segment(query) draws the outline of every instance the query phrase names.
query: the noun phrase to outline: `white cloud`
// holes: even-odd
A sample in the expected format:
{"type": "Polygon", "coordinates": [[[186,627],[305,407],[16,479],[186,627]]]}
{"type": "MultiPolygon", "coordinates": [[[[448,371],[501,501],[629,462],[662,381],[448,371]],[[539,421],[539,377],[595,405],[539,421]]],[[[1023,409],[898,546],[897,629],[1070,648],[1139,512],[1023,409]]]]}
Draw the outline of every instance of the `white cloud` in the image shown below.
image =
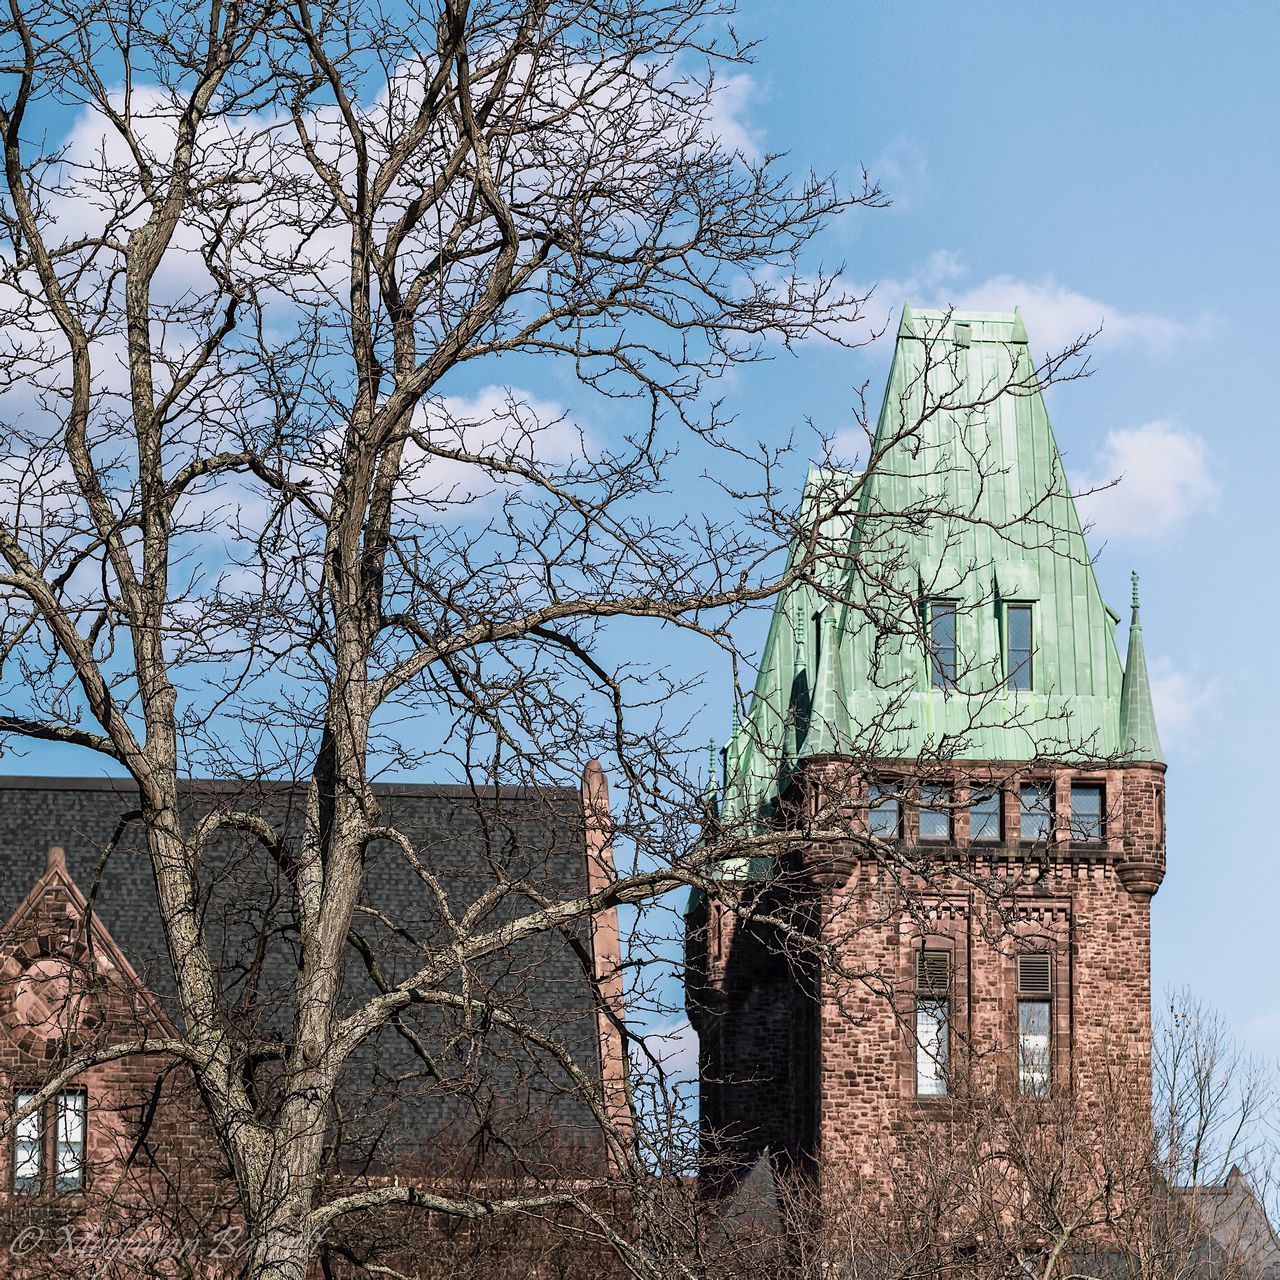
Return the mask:
{"type": "Polygon", "coordinates": [[[645,1045],[650,1055],[658,1060],[667,1076],[675,1082],[697,1080],[699,1065],[699,1041],[696,1033],[686,1018],[678,1017],[662,1023],[645,1033],[645,1045]]]}
{"type": "Polygon", "coordinates": [[[1079,336],[1101,330],[1094,344],[1099,348],[1135,345],[1163,351],[1206,330],[1212,322],[1204,315],[1189,323],[1150,312],[1128,312],[1067,287],[1048,275],[1034,282],[1000,274],[959,293],[953,304],[959,309],[1004,311],[1019,307],[1036,349],[1054,351],[1064,348],[1079,336]]]}
{"type": "Polygon", "coordinates": [[[1167,748],[1187,739],[1216,701],[1218,689],[1215,680],[1202,680],[1180,669],[1168,657],[1160,657],[1151,663],[1149,672],[1155,718],[1162,745],[1167,748]]]}
{"type": "Polygon", "coordinates": [[[554,472],[583,458],[586,442],[582,428],[568,416],[563,406],[523,390],[490,385],[469,396],[447,396],[426,403],[418,414],[420,429],[442,449],[491,460],[495,467],[447,458],[425,456],[415,445],[405,451],[404,488],[418,498],[456,504],[472,504],[498,489],[520,483],[519,478],[506,478],[500,468],[508,464],[554,472]]]}
{"type": "Polygon", "coordinates": [[[1135,427],[1109,431],[1099,455],[1076,482],[1080,490],[1098,489],[1080,498],[1081,514],[1103,538],[1154,541],[1171,533],[1189,518],[1216,505],[1219,489],[1212,475],[1207,443],[1200,435],[1165,421],[1154,421],[1135,427]]]}
{"type": "Polygon", "coordinates": [[[762,150],[762,141],[758,130],[748,123],[748,109],[759,94],[759,86],[752,76],[746,73],[737,73],[717,79],[707,118],[710,135],[716,138],[724,149],[731,152],[739,152],[748,159],[758,159],[762,150]]]}
{"type": "Polygon", "coordinates": [[[891,208],[899,212],[908,211],[919,194],[926,189],[928,178],[928,164],[926,152],[912,139],[903,134],[893,139],[870,168],[870,177],[881,184],[892,203],[891,208]]]}
{"type": "MultiPolygon", "coordinates": [[[[958,255],[950,250],[934,251],[922,266],[903,279],[882,281],[876,288],[875,299],[894,310],[904,302],[920,308],[989,311],[1021,310],[1034,351],[1059,351],[1080,336],[1102,329],[1092,345],[1096,348],[1135,346],[1162,351],[1207,332],[1215,322],[1207,312],[1188,320],[1142,311],[1129,311],[1066,286],[1050,274],[1033,280],[1002,273],[976,282],[958,255]]],[[[874,302],[870,314],[876,318],[874,302]]]]}

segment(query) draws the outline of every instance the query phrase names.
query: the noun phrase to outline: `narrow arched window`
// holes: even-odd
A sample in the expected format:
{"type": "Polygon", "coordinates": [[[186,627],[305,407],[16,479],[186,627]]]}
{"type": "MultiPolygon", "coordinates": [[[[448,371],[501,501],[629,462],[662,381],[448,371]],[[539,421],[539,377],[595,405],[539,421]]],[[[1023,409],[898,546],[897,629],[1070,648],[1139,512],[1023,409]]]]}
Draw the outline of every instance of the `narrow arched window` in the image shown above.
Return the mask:
{"type": "Polygon", "coordinates": [[[1052,1046],[1052,1004],[1051,959],[1047,953],[1039,952],[1021,955],[1017,959],[1018,1030],[1017,1037],[1019,1091],[1024,1097],[1046,1098],[1050,1094],[1052,1046]]]}
{"type": "Polygon", "coordinates": [[[942,1096],[947,1094],[950,1059],[951,999],[951,954],[946,950],[922,948],[917,954],[915,1027],[915,1068],[916,1092],[918,1096],[942,1096]]]}

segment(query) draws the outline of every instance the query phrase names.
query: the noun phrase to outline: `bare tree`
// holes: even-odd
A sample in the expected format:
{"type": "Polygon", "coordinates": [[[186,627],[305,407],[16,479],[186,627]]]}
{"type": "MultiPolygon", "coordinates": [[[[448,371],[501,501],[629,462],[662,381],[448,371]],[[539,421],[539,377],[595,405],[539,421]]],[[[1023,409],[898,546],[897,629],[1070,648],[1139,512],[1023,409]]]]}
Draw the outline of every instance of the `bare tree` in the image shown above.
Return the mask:
{"type": "Polygon", "coordinates": [[[1280,1244],[1267,1218],[1266,1199],[1274,1178],[1275,1074],[1242,1057],[1219,1017],[1182,991],[1156,1029],[1154,1124],[1146,1093],[1120,1057],[1100,1090],[1064,1090],[1056,1098],[1029,1098],[976,1077],[957,1080],[953,1097],[913,1129],[906,1152],[886,1144],[883,1164],[892,1171],[887,1194],[880,1176],[863,1181],[853,1169],[835,1170],[819,1204],[802,1182],[780,1176],[764,1201],[744,1199],[701,1228],[711,1276],[743,1274],[745,1257],[752,1269],[810,1280],[863,1276],[894,1280],[925,1276],[972,1280],[1034,1277],[1038,1280],[1264,1280],[1280,1260],[1280,1244]],[[1186,1153],[1198,1145],[1198,1163],[1186,1153]]]}
{"type": "MultiPolygon", "coordinates": [[[[747,834],[724,830],[714,850],[699,838],[698,766],[686,756],[678,679],[633,655],[687,634],[738,660],[734,621],[801,579],[837,595],[863,556],[884,581],[892,528],[967,514],[945,491],[871,519],[857,548],[823,535],[832,517],[856,509],[861,481],[849,478],[797,515],[777,490],[785,446],[743,440],[708,389],[737,365],[812,336],[854,342],[865,301],[806,259],[809,242],[841,209],[882,202],[874,184],[851,193],[725,146],[717,120],[717,78],[750,58],[722,0],[440,0],[439,4],[12,2],[3,24],[3,481],[0,497],[0,733],[85,749],[129,775],[166,937],[177,1016],[165,1033],[87,1047],[53,1067],[34,1101],[5,1118],[5,1133],[93,1063],[158,1054],[189,1070],[236,1187],[253,1277],[302,1277],[319,1242],[386,1213],[475,1219],[572,1211],[579,1232],[619,1252],[636,1274],[672,1274],[598,1207],[610,1177],[636,1195],[672,1150],[658,1126],[619,1122],[559,1042],[492,997],[492,969],[536,939],[580,931],[598,911],[662,909],[678,887],[722,889],[714,869],[747,834]],[[423,1009],[448,1020],[450,1043],[465,1046],[480,1020],[556,1061],[603,1131],[611,1175],[478,1182],[441,1153],[391,1178],[366,1177],[341,1140],[370,1047],[387,1031],[410,1043],[423,1009]],[[623,783],[623,811],[612,819],[620,869],[591,892],[557,897],[528,874],[500,873],[491,888],[458,897],[417,841],[389,821],[373,784],[381,768],[423,764],[461,781],[545,788],[575,778],[594,755],[623,783]],[[594,392],[603,427],[584,429],[528,393],[482,390],[481,373],[514,384],[534,360],[594,392]],[[434,907],[429,930],[366,893],[374,851],[408,867],[434,907]],[[288,989],[259,987],[272,947],[288,957],[288,989]],[[184,781],[204,774],[228,783],[193,806],[184,781]],[[283,794],[232,779],[289,781],[283,794]]],[[[861,460],[867,475],[937,414],[978,414],[1001,395],[1068,376],[1082,343],[1028,372],[1014,361],[975,399],[948,378],[942,343],[924,375],[923,409],[902,417],[861,460]]],[[[912,611],[886,584],[865,619],[900,640],[912,611]]],[[[632,992],[645,998],[645,925],[634,932],[632,992]]],[[[782,830],[748,836],[755,853],[796,840],[782,830]]],[[[1045,538],[1032,495],[1017,536],[1045,538]]],[[[829,946],[784,920],[798,947],[829,946]]],[[[528,957],[507,981],[537,981],[528,957]]]]}

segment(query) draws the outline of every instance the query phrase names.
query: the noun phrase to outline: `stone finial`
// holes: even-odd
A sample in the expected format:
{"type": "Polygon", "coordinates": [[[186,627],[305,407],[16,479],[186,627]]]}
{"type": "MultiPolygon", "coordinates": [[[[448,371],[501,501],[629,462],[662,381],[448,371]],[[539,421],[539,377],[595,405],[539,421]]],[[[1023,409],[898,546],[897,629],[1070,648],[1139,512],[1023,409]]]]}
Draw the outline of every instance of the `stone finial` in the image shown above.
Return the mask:
{"type": "Polygon", "coordinates": [[[48,848],[46,858],[46,873],[56,871],[66,872],[66,862],[65,853],[62,847],[58,845],[53,845],[48,848]]]}
{"type": "Polygon", "coordinates": [[[1133,613],[1133,622],[1138,622],[1139,604],[1139,576],[1137,571],[1131,571],[1131,588],[1132,596],[1131,600],[1133,613]]]}

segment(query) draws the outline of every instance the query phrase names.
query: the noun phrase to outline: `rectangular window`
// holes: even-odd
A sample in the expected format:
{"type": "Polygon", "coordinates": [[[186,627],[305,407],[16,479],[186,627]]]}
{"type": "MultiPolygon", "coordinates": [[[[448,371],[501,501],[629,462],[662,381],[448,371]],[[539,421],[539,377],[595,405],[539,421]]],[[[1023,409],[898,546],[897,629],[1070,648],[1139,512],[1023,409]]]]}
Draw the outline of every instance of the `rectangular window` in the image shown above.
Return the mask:
{"type": "Polygon", "coordinates": [[[956,605],[954,601],[932,600],[929,604],[929,633],[931,681],[933,687],[947,689],[955,688],[957,666],[956,625],[956,605]]]}
{"type": "MultiPolygon", "coordinates": [[[[19,1122],[13,1132],[13,1182],[15,1190],[22,1192],[39,1191],[42,1183],[44,1135],[42,1109],[35,1109],[19,1122]]],[[[30,1104],[36,1096],[34,1092],[18,1092],[15,1100],[17,1108],[21,1108],[30,1104]]]]}
{"type": "Polygon", "coordinates": [[[1002,838],[1002,793],[996,789],[986,792],[971,790],[969,811],[970,825],[970,839],[975,842],[992,843],[999,842],[1002,838]]]}
{"type": "Polygon", "coordinates": [[[1007,604],[1005,608],[1006,684],[1008,688],[1016,690],[1028,690],[1032,689],[1033,657],[1032,628],[1032,607],[1027,604],[1007,604]]]}
{"type": "Polygon", "coordinates": [[[951,793],[949,788],[936,784],[926,784],[921,787],[919,817],[921,841],[946,842],[952,841],[952,820],[951,793]]]}
{"type": "MultiPolygon", "coordinates": [[[[59,1091],[52,1099],[20,1121],[13,1132],[13,1178],[15,1191],[33,1193],[49,1192],[62,1193],[81,1191],[85,1184],[87,1121],[87,1095],[82,1089],[59,1091]]],[[[18,1092],[15,1100],[18,1108],[28,1104],[37,1096],[34,1091],[18,1092]]]]}
{"type": "Polygon", "coordinates": [[[1020,840],[1029,842],[1046,843],[1053,837],[1053,794],[1051,784],[1036,782],[1023,784],[1020,791],[1020,840]]]}
{"type": "Polygon", "coordinates": [[[84,1187],[87,1098],[83,1091],[61,1091],[56,1097],[55,1111],[56,1115],[55,1190],[60,1192],[77,1191],[84,1187]]]}
{"type": "Polygon", "coordinates": [[[1104,840],[1104,789],[1101,784],[1073,783],[1071,787],[1071,838],[1076,841],[1098,843],[1104,840]]]}
{"type": "Polygon", "coordinates": [[[1047,953],[1031,953],[1017,958],[1018,1006],[1018,1040],[1017,1045],[1019,1090],[1023,1096],[1039,1098],[1049,1097],[1051,1076],[1051,959],[1047,953]]]}
{"type": "Polygon", "coordinates": [[[949,1045],[950,1031],[950,952],[923,949],[917,953],[917,979],[915,1033],[916,1048],[915,1054],[916,1090],[917,1096],[944,1096],[948,1091],[949,1045]]]}
{"type": "Polygon", "coordinates": [[[901,832],[901,810],[899,801],[894,787],[885,784],[873,783],[868,787],[868,817],[870,834],[883,839],[899,839],[901,832]]]}

